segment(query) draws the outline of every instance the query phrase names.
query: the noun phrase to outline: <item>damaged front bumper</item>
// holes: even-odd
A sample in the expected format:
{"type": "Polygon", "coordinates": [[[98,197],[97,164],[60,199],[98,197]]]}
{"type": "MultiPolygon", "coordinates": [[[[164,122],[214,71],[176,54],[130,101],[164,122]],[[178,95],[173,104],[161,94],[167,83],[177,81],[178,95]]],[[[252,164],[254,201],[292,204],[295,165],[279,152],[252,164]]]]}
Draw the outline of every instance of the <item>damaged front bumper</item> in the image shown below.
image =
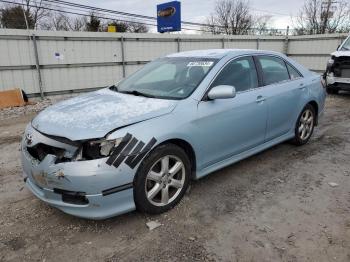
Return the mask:
{"type": "Polygon", "coordinates": [[[350,57],[346,56],[342,56],[336,57],[337,56],[332,56],[332,57],[328,62],[325,74],[324,75],[324,80],[325,78],[327,84],[327,88],[338,90],[350,90],[350,57]]]}
{"type": "MultiPolygon", "coordinates": [[[[336,77],[335,77],[333,73],[328,73],[326,76],[327,84],[332,85],[337,84],[335,83],[346,84],[350,85],[350,78],[336,77]]],[[[350,86],[349,87],[350,89],[350,86]]]]}
{"type": "MultiPolygon", "coordinates": [[[[106,164],[107,158],[85,161],[57,162],[57,156],[50,154],[40,161],[32,156],[28,151],[28,138],[30,138],[30,146],[40,143],[60,148],[64,147],[62,143],[42,134],[28,124],[21,146],[21,154],[24,178],[27,186],[33,194],[43,201],[61,210],[66,213],[85,218],[94,219],[103,219],[125,213],[135,209],[133,194],[132,182],[134,177],[134,171],[126,166],[122,165],[117,168],[106,164]]],[[[69,144],[67,150],[69,151],[69,144]]]]}
{"type": "Polygon", "coordinates": [[[54,190],[43,188],[38,187],[29,177],[26,181],[26,185],[34,195],[40,199],[48,204],[61,210],[66,213],[79,217],[98,220],[100,219],[104,219],[122,214],[131,211],[135,209],[133,198],[133,193],[132,189],[124,190],[117,193],[105,196],[102,194],[89,195],[85,195],[85,196],[89,204],[72,204],[64,202],[62,199],[64,195],[60,193],[56,193],[54,190]]]}

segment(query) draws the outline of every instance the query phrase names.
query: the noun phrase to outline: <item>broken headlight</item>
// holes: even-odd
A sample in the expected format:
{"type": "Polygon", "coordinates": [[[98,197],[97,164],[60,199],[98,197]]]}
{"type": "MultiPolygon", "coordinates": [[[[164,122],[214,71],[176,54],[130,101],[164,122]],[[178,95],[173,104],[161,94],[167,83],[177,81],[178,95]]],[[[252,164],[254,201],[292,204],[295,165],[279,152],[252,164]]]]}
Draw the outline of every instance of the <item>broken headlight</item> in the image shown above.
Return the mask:
{"type": "Polygon", "coordinates": [[[327,70],[330,70],[334,64],[335,63],[334,56],[332,56],[327,62],[327,70]]]}
{"type": "Polygon", "coordinates": [[[327,63],[327,67],[328,65],[329,67],[333,65],[334,63],[334,59],[332,58],[330,58],[327,63]]]}
{"type": "Polygon", "coordinates": [[[115,147],[121,142],[122,138],[117,138],[119,139],[107,140],[105,139],[90,141],[85,142],[82,147],[81,152],[81,159],[85,160],[89,160],[101,158],[109,156],[112,152],[115,147]]]}

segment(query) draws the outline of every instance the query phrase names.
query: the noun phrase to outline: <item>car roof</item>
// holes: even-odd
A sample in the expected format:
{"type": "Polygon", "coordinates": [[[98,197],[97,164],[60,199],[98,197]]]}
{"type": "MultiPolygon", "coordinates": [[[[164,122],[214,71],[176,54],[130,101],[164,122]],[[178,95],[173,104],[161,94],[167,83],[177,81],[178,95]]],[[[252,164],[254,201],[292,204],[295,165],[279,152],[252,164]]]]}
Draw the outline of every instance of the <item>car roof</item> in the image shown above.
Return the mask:
{"type": "Polygon", "coordinates": [[[277,52],[265,50],[243,49],[208,49],[204,50],[195,50],[180,52],[167,55],[166,57],[198,57],[213,58],[220,59],[228,55],[233,56],[231,57],[236,56],[248,54],[265,54],[282,55],[282,54],[277,52]]]}

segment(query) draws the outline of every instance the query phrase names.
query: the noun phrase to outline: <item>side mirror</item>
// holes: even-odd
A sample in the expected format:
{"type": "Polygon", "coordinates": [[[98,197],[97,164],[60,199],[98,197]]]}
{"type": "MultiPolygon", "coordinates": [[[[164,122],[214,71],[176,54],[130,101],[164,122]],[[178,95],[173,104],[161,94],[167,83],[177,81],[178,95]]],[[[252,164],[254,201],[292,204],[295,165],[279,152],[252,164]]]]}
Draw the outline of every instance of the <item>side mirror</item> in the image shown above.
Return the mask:
{"type": "Polygon", "coordinates": [[[338,45],[337,49],[336,49],[338,52],[341,45],[338,45]]]}
{"type": "Polygon", "coordinates": [[[212,88],[207,95],[210,100],[219,99],[224,99],[233,98],[236,96],[236,92],[235,87],[227,85],[220,85],[212,88]]]}

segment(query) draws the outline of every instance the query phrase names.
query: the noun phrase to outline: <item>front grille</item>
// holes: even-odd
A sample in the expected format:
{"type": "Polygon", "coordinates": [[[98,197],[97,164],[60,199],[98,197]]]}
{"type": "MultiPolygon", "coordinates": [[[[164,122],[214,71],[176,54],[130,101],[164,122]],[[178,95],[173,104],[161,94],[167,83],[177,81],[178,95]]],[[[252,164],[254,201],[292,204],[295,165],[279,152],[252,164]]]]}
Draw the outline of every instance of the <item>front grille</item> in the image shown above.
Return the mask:
{"type": "Polygon", "coordinates": [[[56,194],[60,194],[62,196],[62,200],[63,202],[77,205],[86,205],[90,203],[86,197],[86,193],[85,192],[71,191],[55,188],[54,187],[54,191],[56,194]]]}
{"type": "Polygon", "coordinates": [[[334,74],[334,76],[339,77],[346,77],[344,78],[350,77],[349,75],[350,73],[350,59],[349,57],[341,56],[343,57],[339,57],[335,58],[335,61],[332,67],[334,74]]]}
{"type": "Polygon", "coordinates": [[[342,69],[341,72],[341,77],[346,78],[350,78],[350,69],[342,69]]]}
{"type": "Polygon", "coordinates": [[[27,150],[30,155],[34,158],[40,161],[42,161],[48,154],[56,156],[59,160],[60,159],[64,157],[65,150],[60,148],[55,147],[48,145],[40,143],[32,147],[27,147],[27,150]]]}

